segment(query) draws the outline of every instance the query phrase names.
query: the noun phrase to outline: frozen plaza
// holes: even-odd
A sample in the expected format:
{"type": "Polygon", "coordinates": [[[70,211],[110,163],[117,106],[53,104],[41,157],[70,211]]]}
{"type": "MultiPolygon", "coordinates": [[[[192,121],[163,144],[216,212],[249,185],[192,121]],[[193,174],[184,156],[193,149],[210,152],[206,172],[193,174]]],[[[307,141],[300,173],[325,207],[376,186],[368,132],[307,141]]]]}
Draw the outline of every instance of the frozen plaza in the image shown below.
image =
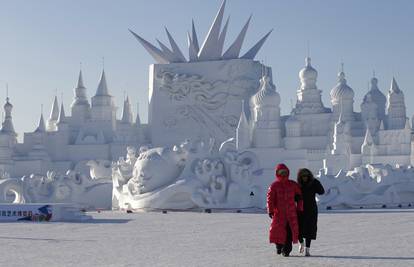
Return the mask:
{"type": "Polygon", "coordinates": [[[26,223],[0,224],[0,245],[2,249],[0,260],[0,266],[117,266],[287,266],[385,266],[414,266],[414,248],[412,244],[414,237],[414,210],[399,209],[397,210],[372,210],[323,213],[319,214],[319,227],[318,238],[314,243],[312,257],[298,256],[296,245],[289,259],[276,255],[274,246],[268,243],[268,228],[270,221],[266,214],[262,214],[171,212],[164,214],[160,212],[127,214],[116,212],[91,213],[94,220],[83,223],[26,223]]]}

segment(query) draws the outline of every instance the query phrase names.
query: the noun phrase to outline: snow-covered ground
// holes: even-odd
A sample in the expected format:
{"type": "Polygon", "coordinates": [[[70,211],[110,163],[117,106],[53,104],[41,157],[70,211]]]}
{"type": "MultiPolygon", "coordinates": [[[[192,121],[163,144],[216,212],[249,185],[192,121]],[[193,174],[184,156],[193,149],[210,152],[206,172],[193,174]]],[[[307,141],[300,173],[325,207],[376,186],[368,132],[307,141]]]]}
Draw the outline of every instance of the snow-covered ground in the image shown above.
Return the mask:
{"type": "Polygon", "coordinates": [[[414,209],[400,209],[398,210],[359,210],[339,212],[335,211],[320,214],[318,240],[313,243],[311,251],[314,257],[308,258],[298,255],[296,245],[291,257],[285,258],[276,255],[274,247],[268,243],[268,226],[270,221],[266,214],[224,213],[169,212],[165,214],[158,212],[128,214],[119,212],[91,213],[95,220],[84,223],[0,223],[0,266],[414,266],[414,209]]]}

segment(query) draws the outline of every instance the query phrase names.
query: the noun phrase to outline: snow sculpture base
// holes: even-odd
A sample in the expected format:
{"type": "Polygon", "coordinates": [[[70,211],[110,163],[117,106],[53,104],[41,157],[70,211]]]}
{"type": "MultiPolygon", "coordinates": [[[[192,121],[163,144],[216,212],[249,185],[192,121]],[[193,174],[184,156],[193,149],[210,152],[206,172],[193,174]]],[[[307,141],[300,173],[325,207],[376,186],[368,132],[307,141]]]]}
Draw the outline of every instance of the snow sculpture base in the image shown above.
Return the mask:
{"type": "Polygon", "coordinates": [[[250,152],[238,153],[235,149],[234,140],[232,139],[220,145],[220,149],[215,149],[214,140],[207,144],[201,141],[195,142],[186,141],[179,146],[150,148],[152,149],[142,148],[137,158],[129,148],[127,159],[121,159],[113,169],[113,209],[178,209],[215,208],[240,208],[263,207],[264,203],[262,200],[263,190],[254,182],[261,173],[258,162],[254,154],[250,152]]]}
{"type": "Polygon", "coordinates": [[[318,197],[319,205],[324,208],[330,207],[333,208],[351,208],[370,207],[397,206],[401,204],[409,204],[414,203],[414,168],[411,166],[406,167],[397,165],[393,168],[391,165],[373,164],[367,164],[369,165],[358,167],[349,172],[340,171],[336,176],[319,173],[319,178],[325,189],[326,193],[322,196],[318,197]]]}
{"type": "Polygon", "coordinates": [[[81,211],[79,205],[60,203],[47,204],[45,203],[36,203],[34,204],[0,204],[0,210],[3,212],[0,215],[0,222],[22,222],[26,221],[41,222],[57,222],[55,221],[64,222],[74,222],[85,221],[93,218],[81,211]]]}

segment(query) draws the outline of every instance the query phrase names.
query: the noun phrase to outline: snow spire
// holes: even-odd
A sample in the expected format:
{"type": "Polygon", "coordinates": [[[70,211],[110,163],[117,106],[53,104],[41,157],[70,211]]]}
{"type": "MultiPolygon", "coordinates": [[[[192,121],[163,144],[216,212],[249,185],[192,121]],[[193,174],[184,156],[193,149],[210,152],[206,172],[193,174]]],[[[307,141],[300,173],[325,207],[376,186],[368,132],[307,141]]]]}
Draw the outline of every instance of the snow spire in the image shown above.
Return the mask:
{"type": "Polygon", "coordinates": [[[224,0],[215,18],[201,47],[199,52],[198,57],[201,60],[211,60],[218,59],[222,56],[218,54],[218,41],[219,39],[221,26],[224,14],[225,4],[226,6],[226,0],[224,0]]]}
{"type": "Polygon", "coordinates": [[[66,123],[66,118],[64,108],[63,102],[62,100],[59,116],[58,121],[57,123],[59,124],[66,123]]]}
{"type": "Polygon", "coordinates": [[[189,61],[192,62],[199,60],[197,55],[198,53],[194,44],[194,42],[191,37],[189,33],[187,33],[187,38],[189,53],[189,61]]]}
{"type": "Polygon", "coordinates": [[[107,84],[106,80],[105,71],[103,68],[100,80],[95,96],[109,96],[107,84]]]}
{"type": "Polygon", "coordinates": [[[147,51],[159,64],[164,64],[169,63],[169,60],[168,59],[162,51],[147,41],[131,30],[129,28],[129,30],[133,35],[139,42],[147,51]]]}
{"type": "Polygon", "coordinates": [[[401,91],[396,81],[395,77],[393,77],[392,80],[391,85],[390,92],[398,93],[401,92],[401,91]]]}
{"type": "Polygon", "coordinates": [[[77,88],[85,88],[83,81],[82,70],[80,70],[79,73],[77,85],[77,88]]]}
{"type": "Polygon", "coordinates": [[[169,61],[170,62],[175,62],[175,56],[173,52],[163,43],[160,40],[156,39],[156,40],[158,43],[161,49],[165,56],[169,61]]]}
{"type": "Polygon", "coordinates": [[[43,112],[41,112],[41,116],[40,117],[38,126],[35,131],[36,132],[40,132],[42,133],[46,131],[45,123],[44,121],[43,112]]]}
{"type": "Polygon", "coordinates": [[[222,53],[223,53],[223,49],[226,36],[229,22],[230,18],[230,15],[227,19],[222,31],[220,34],[217,45],[218,46],[218,50],[217,52],[220,57],[221,57],[222,53]]]}
{"type": "Polygon", "coordinates": [[[165,28],[165,29],[170,45],[171,46],[174,57],[174,61],[179,62],[186,62],[186,60],[180,49],[171,35],[166,27],[165,28]]]}
{"type": "Polygon", "coordinates": [[[17,136],[16,131],[15,133],[14,124],[13,126],[11,111],[12,113],[13,106],[9,101],[9,97],[7,97],[6,100],[6,102],[4,106],[4,112],[5,116],[4,120],[2,124],[1,132],[4,133],[10,134],[16,136],[17,136]]]}
{"type": "Polygon", "coordinates": [[[57,126],[56,123],[58,119],[59,115],[59,108],[58,103],[57,96],[55,95],[53,103],[51,109],[50,115],[48,120],[47,121],[47,130],[50,131],[55,131],[57,130],[57,126]]]}
{"type": "Polygon", "coordinates": [[[247,59],[254,59],[267,39],[270,34],[274,30],[272,29],[264,36],[249,50],[240,58],[247,59]]]}
{"type": "MultiPolygon", "coordinates": [[[[250,17],[244,26],[236,39],[230,47],[222,57],[223,47],[227,31],[229,19],[225,24],[224,28],[221,30],[226,2],[226,0],[224,0],[221,5],[219,10],[217,13],[201,47],[200,48],[194,24],[194,20],[192,20],[192,26],[191,33],[187,37],[189,49],[189,62],[217,60],[224,59],[234,59],[238,58],[249,59],[254,59],[254,58],[272,31],[269,32],[261,39],[245,54],[241,57],[239,57],[240,50],[244,40],[248,26],[250,22],[250,17]]],[[[159,64],[167,64],[173,62],[187,62],[170,33],[166,30],[169,41],[172,49],[167,48],[164,44],[157,40],[160,48],[153,45],[131,30],[129,30],[138,41],[159,64]]]]}
{"type": "Polygon", "coordinates": [[[51,110],[49,118],[50,121],[56,121],[58,119],[59,113],[59,108],[58,103],[57,96],[55,95],[51,110]]]}
{"type": "Polygon", "coordinates": [[[235,40],[232,44],[223,55],[223,59],[227,59],[238,58],[239,56],[242,45],[247,32],[248,27],[252,17],[252,15],[250,15],[250,16],[245,24],[239,34],[235,40]]]}
{"type": "Polygon", "coordinates": [[[129,100],[129,98],[128,95],[124,101],[122,116],[122,120],[121,118],[122,123],[132,124],[132,115],[131,106],[129,100]]]}
{"type": "Polygon", "coordinates": [[[197,55],[200,49],[199,46],[198,39],[194,23],[194,20],[192,20],[192,33],[191,40],[192,38],[192,43],[194,46],[196,53],[197,55]]]}

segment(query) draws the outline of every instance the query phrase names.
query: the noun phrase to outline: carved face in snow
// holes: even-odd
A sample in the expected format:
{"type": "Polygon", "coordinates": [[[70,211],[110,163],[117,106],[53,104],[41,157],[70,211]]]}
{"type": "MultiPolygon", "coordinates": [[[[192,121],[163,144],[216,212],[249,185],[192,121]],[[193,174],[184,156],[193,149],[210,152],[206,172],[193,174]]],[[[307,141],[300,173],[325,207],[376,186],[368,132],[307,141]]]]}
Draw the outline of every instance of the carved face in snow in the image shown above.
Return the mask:
{"type": "Polygon", "coordinates": [[[149,192],[166,185],[170,184],[180,176],[185,164],[185,153],[176,149],[164,148],[153,148],[141,153],[136,162],[134,168],[133,178],[129,182],[134,184],[132,186],[134,193],[140,194],[149,192]]]}

